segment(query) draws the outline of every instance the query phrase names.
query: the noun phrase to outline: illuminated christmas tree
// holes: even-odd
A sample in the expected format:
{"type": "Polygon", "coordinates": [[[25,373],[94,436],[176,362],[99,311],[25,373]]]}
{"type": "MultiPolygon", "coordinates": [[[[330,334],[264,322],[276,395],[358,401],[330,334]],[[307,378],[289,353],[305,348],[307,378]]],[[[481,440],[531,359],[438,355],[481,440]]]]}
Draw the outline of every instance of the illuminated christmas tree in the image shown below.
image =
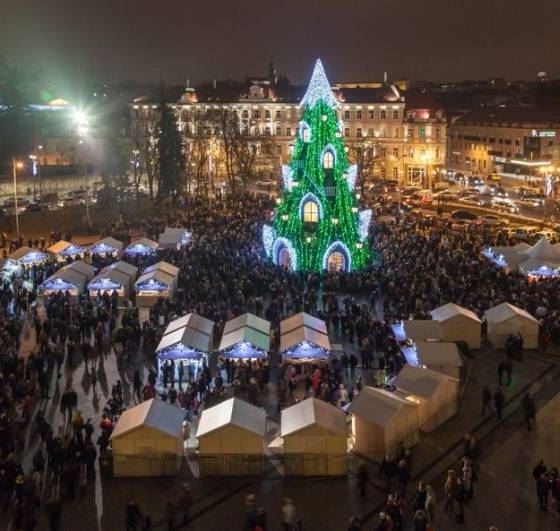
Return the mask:
{"type": "Polygon", "coordinates": [[[343,126],[337,115],[339,103],[332,91],[320,60],[318,60],[306,93],[300,104],[303,110],[291,165],[282,167],[283,193],[275,213],[274,226],[263,226],[263,239],[267,255],[278,265],[292,270],[313,271],[350,271],[366,267],[370,262],[370,249],[367,239],[372,210],[359,210],[359,194],[355,188],[357,167],[349,164],[342,136],[343,126]]]}

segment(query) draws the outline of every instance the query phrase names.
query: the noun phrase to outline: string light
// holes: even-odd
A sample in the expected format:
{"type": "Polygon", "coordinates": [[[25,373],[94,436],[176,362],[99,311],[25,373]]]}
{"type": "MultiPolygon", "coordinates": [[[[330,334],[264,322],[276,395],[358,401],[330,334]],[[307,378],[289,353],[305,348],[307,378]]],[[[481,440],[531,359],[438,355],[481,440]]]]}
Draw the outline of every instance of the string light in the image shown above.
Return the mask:
{"type": "Polygon", "coordinates": [[[366,210],[362,210],[359,214],[359,227],[358,229],[359,233],[360,241],[363,242],[367,239],[369,232],[369,228],[372,216],[372,212],[371,208],[366,210]]]}
{"type": "Polygon", "coordinates": [[[263,244],[265,249],[266,255],[270,258],[272,253],[272,249],[276,236],[276,232],[274,228],[270,226],[265,224],[262,229],[262,234],[263,244]]]}
{"type": "Polygon", "coordinates": [[[335,108],[339,107],[339,102],[335,97],[325,73],[321,60],[319,58],[316,62],[312,76],[306,93],[300,103],[300,107],[314,107],[320,102],[324,103],[330,107],[335,108]]]}

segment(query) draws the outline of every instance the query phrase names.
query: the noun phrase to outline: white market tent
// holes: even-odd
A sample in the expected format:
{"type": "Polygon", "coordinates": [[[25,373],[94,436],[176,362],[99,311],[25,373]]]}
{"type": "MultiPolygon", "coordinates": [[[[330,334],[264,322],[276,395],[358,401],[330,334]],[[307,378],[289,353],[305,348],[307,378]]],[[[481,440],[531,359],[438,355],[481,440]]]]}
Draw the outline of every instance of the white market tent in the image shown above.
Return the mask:
{"type": "Polygon", "coordinates": [[[130,477],[171,476],[177,474],[184,453],[183,430],[184,411],[178,407],[154,398],[126,410],[121,414],[111,435],[111,441],[113,453],[113,468],[115,477],[130,477]]]}
{"type": "Polygon", "coordinates": [[[380,461],[387,455],[394,457],[400,444],[410,447],[418,442],[419,418],[418,405],[414,402],[401,398],[395,394],[381,389],[370,387],[363,387],[359,394],[351,403],[348,408],[348,412],[352,414],[352,431],[353,447],[355,451],[369,456],[376,461],[380,461]]]}
{"type": "Polygon", "coordinates": [[[397,392],[404,398],[412,401],[418,404],[419,426],[421,431],[427,432],[431,431],[457,413],[458,405],[459,380],[428,369],[405,365],[391,383],[397,388],[397,392]]]}
{"type": "Polygon", "coordinates": [[[135,284],[134,288],[136,292],[136,297],[137,305],[143,307],[152,306],[160,298],[172,298],[175,292],[176,278],[162,270],[156,269],[147,273],[145,272],[139,277],[135,284]]]}
{"type": "Polygon", "coordinates": [[[484,312],[488,325],[488,338],[494,347],[499,348],[504,348],[508,337],[511,334],[521,333],[524,341],[524,347],[530,349],[534,349],[538,348],[539,340],[539,323],[537,319],[524,310],[518,307],[508,303],[502,303],[484,312]]]}
{"type": "Polygon", "coordinates": [[[86,276],[78,271],[67,266],[59,270],[48,278],[39,286],[39,290],[42,295],[47,296],[60,292],[67,292],[72,296],[76,297],[83,293],[85,289],[88,280],[86,276]]]}
{"type": "Polygon", "coordinates": [[[0,274],[9,280],[13,276],[18,276],[22,273],[22,269],[20,264],[16,261],[10,258],[6,258],[4,259],[0,259],[0,274]]]}
{"type": "Polygon", "coordinates": [[[90,246],[89,251],[91,253],[99,254],[103,256],[108,255],[115,255],[122,251],[123,246],[122,242],[111,237],[106,237],[96,242],[90,246]]]}
{"type": "Polygon", "coordinates": [[[41,264],[45,262],[50,258],[48,254],[37,249],[33,249],[29,247],[24,246],[17,249],[9,255],[9,258],[17,262],[21,265],[30,265],[41,264]]]}
{"type": "Polygon", "coordinates": [[[174,320],[169,324],[156,349],[156,352],[160,369],[159,373],[162,374],[161,365],[169,360],[173,360],[177,371],[179,361],[190,363],[201,363],[202,361],[212,349],[214,322],[198,315],[191,313],[174,320]]]}
{"type": "Polygon", "coordinates": [[[347,472],[348,433],[345,413],[340,409],[326,402],[313,398],[308,398],[281,411],[281,435],[283,443],[285,470],[286,475],[320,476],[343,475],[347,472]]]}
{"type": "Polygon", "coordinates": [[[528,249],[521,251],[521,254],[528,258],[556,263],[560,265],[560,249],[551,244],[549,240],[545,237],[542,237],[538,242],[528,249]]]}
{"type": "Polygon", "coordinates": [[[303,361],[324,360],[328,359],[331,347],[325,322],[308,314],[302,312],[280,322],[280,352],[285,359],[293,361],[303,361]]]}
{"type": "Polygon", "coordinates": [[[115,290],[120,298],[125,298],[129,297],[134,282],[137,269],[133,266],[124,262],[117,262],[104,268],[92,279],[88,285],[88,291],[92,297],[102,296],[106,291],[110,296],[115,290]]]}
{"type": "Polygon", "coordinates": [[[266,411],[238,398],[231,398],[211,407],[203,410],[197,429],[198,449],[201,475],[240,475],[260,473],[263,469],[264,441],[266,430],[266,411]],[[243,459],[238,458],[243,455],[243,459]]]}
{"type": "Polygon", "coordinates": [[[560,276],[560,247],[553,245],[545,236],[532,246],[525,243],[521,243],[510,247],[498,247],[487,249],[483,254],[500,266],[507,267],[512,270],[518,270],[526,275],[534,277],[555,277],[560,276]]]}
{"type": "Polygon", "coordinates": [[[140,255],[147,255],[155,253],[158,247],[158,243],[150,239],[146,238],[140,238],[131,242],[126,248],[124,252],[126,254],[135,256],[140,255]]]}
{"type": "Polygon", "coordinates": [[[481,339],[481,321],[475,313],[458,305],[452,303],[448,303],[435,309],[430,312],[433,320],[439,323],[439,327],[441,334],[441,340],[450,342],[457,341],[465,341],[471,349],[480,349],[481,339]]]}
{"type": "Polygon", "coordinates": [[[442,333],[440,323],[434,320],[428,320],[412,319],[410,320],[406,320],[392,324],[391,328],[395,337],[398,342],[404,342],[408,340],[415,341],[419,340],[426,341],[433,341],[440,340],[442,333]]]}
{"type": "Polygon", "coordinates": [[[417,342],[415,346],[418,366],[427,368],[454,378],[461,380],[464,361],[456,344],[452,342],[417,342]]]}
{"type": "Polygon", "coordinates": [[[246,313],[226,322],[220,343],[219,349],[222,356],[229,358],[239,358],[248,359],[263,358],[267,356],[270,349],[270,322],[250,313],[246,313]]]}
{"type": "Polygon", "coordinates": [[[179,249],[184,246],[188,244],[191,238],[191,233],[185,228],[178,228],[166,227],[164,232],[160,234],[158,244],[160,249],[179,249]]]}
{"type": "Polygon", "coordinates": [[[47,251],[55,256],[58,260],[63,261],[70,257],[74,258],[83,256],[85,252],[85,248],[77,244],[72,243],[64,240],[60,240],[48,248],[47,251]]]}
{"type": "Polygon", "coordinates": [[[78,260],[70,263],[66,267],[79,272],[86,276],[87,280],[91,280],[94,276],[96,271],[94,267],[88,264],[82,260],[78,260]]]}
{"type": "Polygon", "coordinates": [[[143,274],[148,273],[155,270],[160,270],[171,275],[171,276],[178,277],[180,269],[166,261],[160,261],[146,268],[143,272],[143,274]]]}

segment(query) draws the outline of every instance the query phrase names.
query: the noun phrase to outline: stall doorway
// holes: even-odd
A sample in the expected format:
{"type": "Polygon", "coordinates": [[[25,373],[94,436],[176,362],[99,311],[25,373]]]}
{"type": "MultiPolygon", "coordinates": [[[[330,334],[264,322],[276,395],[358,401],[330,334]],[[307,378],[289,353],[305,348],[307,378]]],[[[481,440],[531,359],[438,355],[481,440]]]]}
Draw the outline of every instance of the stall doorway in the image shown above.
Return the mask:
{"type": "Polygon", "coordinates": [[[327,268],[328,272],[333,273],[342,272],[346,271],[346,258],[342,253],[338,251],[334,251],[329,255],[327,263],[327,268]]]}
{"type": "Polygon", "coordinates": [[[293,271],[293,267],[292,256],[290,250],[286,247],[282,247],[278,254],[278,265],[284,269],[291,271],[293,271]]]}

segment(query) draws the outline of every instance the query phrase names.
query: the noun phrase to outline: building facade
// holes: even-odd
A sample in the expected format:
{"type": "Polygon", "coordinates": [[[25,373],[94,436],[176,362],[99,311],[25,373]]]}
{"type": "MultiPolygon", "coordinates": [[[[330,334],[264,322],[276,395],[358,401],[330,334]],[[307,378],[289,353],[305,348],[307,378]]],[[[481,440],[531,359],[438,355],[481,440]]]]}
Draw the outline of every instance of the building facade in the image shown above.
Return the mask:
{"type": "Polygon", "coordinates": [[[545,108],[531,107],[499,107],[476,110],[454,120],[449,125],[448,137],[447,160],[449,169],[469,176],[474,175],[487,177],[495,175],[514,184],[536,184],[542,187],[547,177],[557,175],[560,164],[560,112],[545,108]]]}
{"type": "MultiPolygon", "coordinates": [[[[445,114],[436,105],[426,106],[426,101],[417,104],[407,105],[406,97],[395,84],[380,84],[364,87],[354,84],[333,85],[333,92],[340,104],[337,111],[350,160],[360,167],[360,177],[366,182],[382,179],[395,180],[402,184],[413,183],[430,186],[438,176],[445,163],[446,135],[445,114]]],[[[278,179],[281,165],[290,161],[300,124],[301,114],[299,103],[305,92],[305,87],[297,87],[268,78],[264,79],[251,79],[244,83],[216,83],[195,89],[189,88],[177,99],[167,101],[175,108],[179,127],[185,136],[187,150],[191,149],[204,132],[210,146],[207,167],[211,179],[220,180],[225,171],[220,153],[221,148],[219,116],[225,112],[234,114],[240,130],[254,145],[259,155],[254,172],[262,178],[278,179]]],[[[130,105],[132,135],[154,130],[158,119],[158,104],[155,98],[148,96],[134,99],[130,105]]]]}

